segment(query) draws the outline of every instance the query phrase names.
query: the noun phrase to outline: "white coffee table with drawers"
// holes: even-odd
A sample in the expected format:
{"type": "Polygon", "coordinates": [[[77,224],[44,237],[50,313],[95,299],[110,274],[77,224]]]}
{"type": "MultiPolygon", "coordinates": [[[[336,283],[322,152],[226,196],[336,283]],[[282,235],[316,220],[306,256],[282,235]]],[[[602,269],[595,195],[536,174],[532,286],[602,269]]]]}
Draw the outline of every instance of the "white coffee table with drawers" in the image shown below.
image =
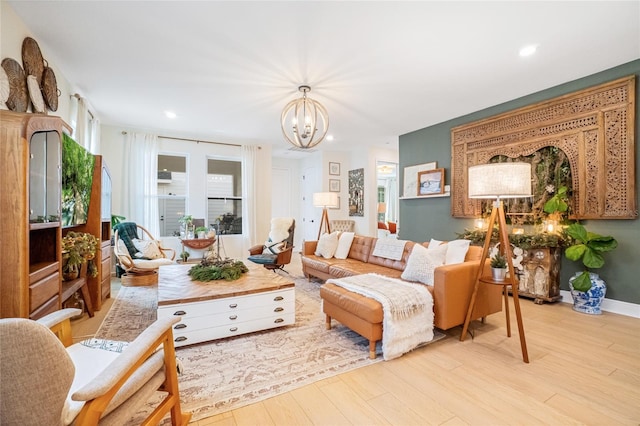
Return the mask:
{"type": "Polygon", "coordinates": [[[176,347],[184,346],[232,336],[294,324],[295,320],[295,291],[294,282],[260,266],[252,264],[248,265],[249,271],[236,281],[217,281],[205,282],[191,281],[187,271],[194,265],[183,264],[162,266],[159,270],[158,283],[158,302],[157,315],[158,319],[170,316],[180,316],[183,320],[175,325],[173,332],[176,347]]]}

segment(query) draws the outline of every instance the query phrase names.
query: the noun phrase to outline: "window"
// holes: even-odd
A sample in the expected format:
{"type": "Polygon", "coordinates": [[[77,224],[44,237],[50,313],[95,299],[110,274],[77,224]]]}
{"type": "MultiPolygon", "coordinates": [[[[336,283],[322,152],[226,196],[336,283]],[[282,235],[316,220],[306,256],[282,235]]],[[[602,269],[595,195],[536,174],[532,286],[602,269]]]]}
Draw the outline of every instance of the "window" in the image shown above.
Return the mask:
{"type": "Polygon", "coordinates": [[[180,226],[178,220],[185,215],[186,209],[186,196],[188,192],[188,176],[186,170],[186,156],[164,155],[160,154],[158,157],[158,171],[157,188],[159,212],[160,232],[160,237],[179,236],[180,226]]]}
{"type": "Polygon", "coordinates": [[[215,228],[219,234],[242,234],[242,185],[241,162],[239,161],[212,159],[208,159],[207,168],[207,223],[215,228]]]}

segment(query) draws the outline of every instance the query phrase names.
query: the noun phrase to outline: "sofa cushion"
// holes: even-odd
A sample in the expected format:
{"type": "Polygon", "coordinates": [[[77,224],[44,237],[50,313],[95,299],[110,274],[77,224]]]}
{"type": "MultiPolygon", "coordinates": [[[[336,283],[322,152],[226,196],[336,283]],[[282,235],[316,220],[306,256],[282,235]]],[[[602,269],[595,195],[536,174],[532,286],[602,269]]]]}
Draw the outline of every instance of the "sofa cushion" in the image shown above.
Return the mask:
{"type": "Polygon", "coordinates": [[[397,271],[401,271],[405,269],[406,263],[408,259],[415,244],[415,242],[411,241],[407,241],[404,246],[401,260],[394,260],[372,255],[369,256],[369,263],[386,267],[397,271]]]}
{"type": "Polygon", "coordinates": [[[320,256],[310,255],[306,255],[302,257],[302,264],[306,267],[311,268],[318,271],[329,273],[329,269],[332,264],[343,262],[343,260],[334,258],[330,259],[326,259],[320,256]]]}
{"type": "Polygon", "coordinates": [[[329,274],[334,277],[339,278],[369,273],[375,273],[394,278],[400,278],[402,271],[393,269],[384,266],[350,260],[344,263],[338,263],[332,264],[329,268],[329,274]]]}
{"type": "Polygon", "coordinates": [[[447,249],[446,246],[439,246],[430,250],[419,244],[415,244],[412,250],[404,270],[401,275],[402,279],[410,281],[417,281],[424,284],[433,285],[434,281],[434,271],[436,267],[444,264],[447,249]]]}
{"type": "Polygon", "coordinates": [[[348,312],[370,323],[381,323],[383,319],[383,314],[382,305],[374,299],[352,292],[330,283],[325,283],[320,288],[320,296],[325,301],[335,305],[348,312]]]}
{"type": "Polygon", "coordinates": [[[338,245],[338,232],[329,233],[331,234],[326,233],[321,236],[319,240],[314,254],[317,256],[321,256],[328,259],[332,258],[334,255],[338,245]]]}
{"type": "Polygon", "coordinates": [[[369,255],[371,252],[376,239],[373,237],[355,235],[349,253],[348,258],[364,262],[368,262],[369,255]]]}
{"type": "Polygon", "coordinates": [[[445,261],[447,265],[453,264],[464,263],[468,249],[470,244],[470,240],[458,239],[460,240],[454,240],[447,243],[447,249],[445,261]]]}
{"type": "Polygon", "coordinates": [[[338,241],[338,245],[335,252],[334,257],[340,259],[347,259],[355,234],[354,232],[342,232],[339,237],[338,241]]]}

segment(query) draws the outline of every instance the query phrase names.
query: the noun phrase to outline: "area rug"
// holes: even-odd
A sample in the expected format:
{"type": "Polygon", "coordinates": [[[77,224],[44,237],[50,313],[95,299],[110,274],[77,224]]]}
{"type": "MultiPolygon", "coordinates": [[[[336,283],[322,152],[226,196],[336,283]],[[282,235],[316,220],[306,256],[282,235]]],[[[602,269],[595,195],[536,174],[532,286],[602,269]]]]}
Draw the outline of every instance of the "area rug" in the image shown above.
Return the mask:
{"type": "MultiPolygon", "coordinates": [[[[378,358],[369,360],[368,341],[359,335],[335,321],[331,330],[325,330],[325,317],[321,310],[321,300],[319,294],[320,281],[309,281],[302,277],[294,277],[296,288],[296,324],[289,326],[176,349],[185,371],[179,378],[179,384],[183,410],[192,412],[194,421],[260,401],[323,379],[358,368],[382,361],[380,342],[378,346],[378,358]]],[[[96,337],[117,340],[132,340],[156,319],[157,287],[122,287],[113,306],[97,333],[96,337]]],[[[151,404],[135,418],[140,419],[154,408],[151,404]]],[[[435,331],[434,341],[444,338],[445,334],[435,331]]]]}

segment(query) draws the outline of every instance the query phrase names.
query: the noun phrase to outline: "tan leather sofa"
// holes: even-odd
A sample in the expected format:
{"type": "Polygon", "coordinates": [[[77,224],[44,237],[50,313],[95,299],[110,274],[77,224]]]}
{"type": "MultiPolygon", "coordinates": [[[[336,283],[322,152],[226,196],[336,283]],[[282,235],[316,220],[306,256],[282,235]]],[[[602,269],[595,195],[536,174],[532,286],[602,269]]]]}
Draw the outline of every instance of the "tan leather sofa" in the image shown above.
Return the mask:
{"type": "MultiPolygon", "coordinates": [[[[376,273],[395,278],[400,278],[415,242],[408,241],[405,246],[402,259],[397,261],[371,255],[374,249],[377,238],[356,235],[353,242],[347,259],[327,259],[314,255],[318,241],[304,241],[302,256],[303,273],[308,277],[316,277],[324,280],[368,273],[376,273]]],[[[434,286],[426,286],[432,294],[434,301],[434,326],[440,329],[446,330],[464,323],[473,288],[478,266],[480,265],[481,247],[470,246],[463,263],[437,267],[434,272],[434,286]]],[[[382,339],[382,305],[374,300],[349,291],[330,283],[324,283],[319,290],[323,301],[323,310],[326,315],[327,328],[330,328],[332,318],[336,320],[370,340],[370,355],[375,358],[375,341],[382,339]]],[[[482,284],[479,289],[472,319],[478,319],[502,310],[502,286],[493,286],[482,284]]],[[[485,262],[486,273],[490,273],[489,264],[485,262]]],[[[426,248],[429,243],[422,243],[426,248]]]]}

